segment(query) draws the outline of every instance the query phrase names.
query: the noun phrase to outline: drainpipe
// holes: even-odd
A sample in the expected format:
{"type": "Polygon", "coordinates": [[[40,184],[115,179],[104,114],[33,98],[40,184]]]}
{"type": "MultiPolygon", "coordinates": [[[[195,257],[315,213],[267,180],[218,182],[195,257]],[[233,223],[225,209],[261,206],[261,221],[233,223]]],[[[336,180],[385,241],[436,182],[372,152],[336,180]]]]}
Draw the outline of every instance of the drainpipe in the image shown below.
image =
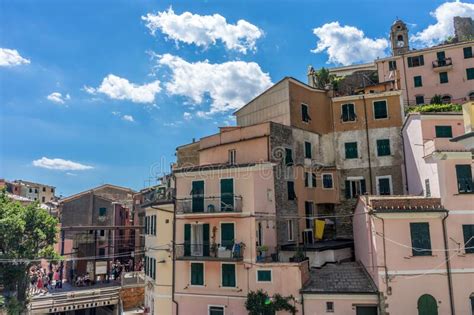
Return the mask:
{"type": "MultiPolygon", "coordinates": [[[[173,215],[173,235],[172,240],[173,252],[172,259],[173,259],[172,263],[173,267],[172,276],[172,301],[176,306],[176,315],[179,315],[179,305],[177,301],[175,299],[175,290],[176,268],[176,217],[176,199],[173,195],[174,210],[173,215]]],[[[176,178],[173,174],[172,177],[175,184],[175,192],[176,190],[176,178]]]]}
{"type": "Polygon", "coordinates": [[[448,249],[447,233],[446,228],[446,220],[449,216],[449,212],[448,211],[442,220],[443,236],[445,252],[446,265],[448,282],[448,288],[450,301],[450,305],[451,315],[455,315],[455,310],[452,285],[451,272],[450,259],[448,249]]]}
{"type": "Polygon", "coordinates": [[[388,283],[389,281],[388,271],[386,253],[386,247],[385,232],[385,228],[384,219],[380,217],[378,217],[374,212],[373,215],[376,218],[380,219],[382,223],[383,244],[383,248],[384,266],[384,270],[385,276],[386,282],[385,280],[386,286],[386,291],[387,293],[392,290],[390,289],[389,291],[389,287],[390,288],[388,283]]]}
{"type": "Polygon", "coordinates": [[[406,153],[404,146],[404,144],[403,129],[400,133],[402,141],[402,145],[403,161],[404,168],[405,182],[405,194],[408,194],[409,189],[408,184],[407,172],[406,153]]]}
{"type": "Polygon", "coordinates": [[[366,135],[367,147],[369,172],[370,190],[370,194],[374,194],[373,186],[372,173],[371,159],[370,150],[369,130],[368,125],[368,121],[366,101],[365,95],[362,96],[364,106],[365,126],[366,135]]]}

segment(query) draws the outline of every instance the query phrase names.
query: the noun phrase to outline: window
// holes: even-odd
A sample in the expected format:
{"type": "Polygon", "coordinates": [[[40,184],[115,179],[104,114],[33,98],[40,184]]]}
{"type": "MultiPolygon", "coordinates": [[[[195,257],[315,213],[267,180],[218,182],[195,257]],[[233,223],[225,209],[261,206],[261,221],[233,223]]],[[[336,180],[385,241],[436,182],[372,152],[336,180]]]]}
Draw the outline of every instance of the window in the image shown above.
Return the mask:
{"type": "Polygon", "coordinates": [[[294,239],[294,224],[293,220],[289,219],[291,220],[287,220],[287,227],[288,241],[293,241],[294,239]]]}
{"type": "Polygon", "coordinates": [[[424,96],[423,95],[420,95],[416,96],[416,105],[421,105],[425,103],[424,98],[424,96]]]}
{"type": "Polygon", "coordinates": [[[407,57],[408,67],[414,67],[423,66],[424,64],[424,60],[423,55],[418,55],[420,56],[407,57]]]}
{"type": "Polygon", "coordinates": [[[377,119],[383,119],[388,117],[387,108],[387,102],[384,100],[380,101],[375,101],[373,102],[374,114],[374,118],[377,119]]]}
{"type": "Polygon", "coordinates": [[[234,149],[232,149],[228,151],[228,160],[229,164],[234,165],[236,164],[236,150],[234,149]]]}
{"type": "Polygon", "coordinates": [[[437,53],[437,61],[439,66],[445,66],[446,64],[446,58],[445,53],[444,51],[440,51],[438,52],[437,53]]]}
{"type": "Polygon", "coordinates": [[[287,184],[288,201],[289,200],[295,200],[296,196],[294,188],[294,182],[292,181],[288,181],[287,184]]]}
{"type": "Polygon", "coordinates": [[[388,64],[389,64],[389,71],[392,71],[397,69],[396,61],[394,60],[390,60],[388,64]]]}
{"type": "Polygon", "coordinates": [[[108,210],[104,207],[100,207],[102,208],[99,208],[99,216],[106,216],[106,211],[108,210]]]}
{"type": "Polygon", "coordinates": [[[315,188],[316,186],[316,173],[311,173],[311,177],[312,181],[311,179],[312,187],[315,188]]]}
{"type": "Polygon", "coordinates": [[[414,87],[422,87],[423,83],[422,85],[422,77],[420,76],[414,76],[414,87]]]}
{"type": "Polygon", "coordinates": [[[392,193],[392,189],[391,176],[381,176],[377,177],[377,194],[380,195],[391,195],[392,193]]]}
{"type": "Polygon", "coordinates": [[[474,253],[474,224],[470,224],[468,225],[464,225],[462,226],[463,230],[464,243],[465,253],[474,253]]]}
{"type": "Polygon", "coordinates": [[[209,309],[209,315],[224,315],[224,307],[222,306],[210,306],[209,309]]]}
{"type": "Polygon", "coordinates": [[[473,181],[472,176],[471,165],[467,164],[465,165],[457,165],[455,166],[456,170],[457,183],[458,187],[458,192],[461,193],[472,193],[473,191],[473,181]]]}
{"type": "Polygon", "coordinates": [[[425,179],[425,196],[427,197],[431,197],[430,183],[429,179],[425,179]]]}
{"type": "Polygon", "coordinates": [[[32,189],[30,187],[29,189],[29,193],[32,193],[32,189]]]}
{"type": "Polygon", "coordinates": [[[357,142],[348,142],[346,143],[345,144],[345,158],[348,159],[353,159],[358,158],[357,142]]]}
{"type": "Polygon", "coordinates": [[[156,236],[156,215],[153,215],[152,218],[152,235],[156,236]]]}
{"type": "Polygon", "coordinates": [[[324,189],[332,189],[333,187],[333,178],[332,174],[322,174],[322,178],[323,186],[324,189]]]}
{"type": "Polygon", "coordinates": [[[343,104],[342,107],[342,113],[341,118],[343,122],[354,121],[356,120],[356,116],[355,111],[354,104],[343,104]]]}
{"type": "Polygon", "coordinates": [[[105,248],[99,248],[99,256],[105,256],[105,248]]]}
{"type": "Polygon", "coordinates": [[[306,229],[312,229],[313,227],[314,208],[314,203],[311,201],[305,201],[305,218],[306,216],[305,223],[306,229]]]}
{"type": "Polygon", "coordinates": [[[474,68],[467,68],[466,71],[467,80],[473,80],[474,78],[474,68]]]}
{"type": "Polygon", "coordinates": [[[429,227],[429,223],[424,222],[420,223],[410,223],[410,228],[412,248],[412,256],[431,256],[432,252],[431,251],[431,245],[429,227]]]}
{"type": "Polygon", "coordinates": [[[304,176],[305,187],[310,187],[310,183],[309,174],[311,173],[306,172],[305,171],[304,176]]]}
{"type": "Polygon", "coordinates": [[[100,230],[99,232],[101,237],[104,237],[105,235],[105,230],[100,230]]]}
{"type": "Polygon", "coordinates": [[[366,193],[366,183],[364,178],[348,178],[345,182],[345,195],[346,199],[357,198],[357,197],[366,193]]]}
{"type": "Polygon", "coordinates": [[[311,159],[312,157],[312,149],[311,142],[309,142],[305,141],[305,158],[311,159]]]}
{"type": "Polygon", "coordinates": [[[204,285],[204,264],[202,263],[191,263],[191,285],[195,285],[200,286],[204,285]]]}
{"type": "Polygon", "coordinates": [[[448,81],[448,73],[446,72],[440,72],[439,75],[440,83],[443,84],[448,83],[449,79],[448,81]]]}
{"type": "Polygon", "coordinates": [[[45,200],[45,196],[42,196],[42,201],[44,204],[45,200]]]}
{"type": "Polygon", "coordinates": [[[225,287],[235,287],[236,285],[236,275],[235,264],[222,264],[222,275],[222,286],[225,287]]]}
{"type": "Polygon", "coordinates": [[[309,115],[309,110],[307,105],[305,104],[301,104],[302,120],[304,122],[309,122],[311,119],[309,115]]]}
{"type": "Polygon", "coordinates": [[[473,56],[472,47],[464,47],[463,50],[464,57],[465,59],[472,58],[473,56]]]}
{"type": "Polygon", "coordinates": [[[390,140],[388,139],[380,139],[376,141],[377,147],[377,155],[380,156],[388,156],[391,154],[390,145],[390,140]]]}
{"type": "Polygon", "coordinates": [[[54,193],[54,188],[51,188],[51,192],[54,193]]]}
{"type": "Polygon", "coordinates": [[[305,187],[315,188],[316,186],[316,174],[314,173],[309,172],[305,172],[304,175],[305,183],[305,187]]]}
{"type": "Polygon", "coordinates": [[[42,187],[42,191],[45,192],[46,191],[46,187],[42,187]]]}
{"type": "Polygon", "coordinates": [[[451,96],[449,95],[446,95],[442,96],[442,102],[443,104],[447,104],[451,103],[451,96]]]}
{"type": "Polygon", "coordinates": [[[271,270],[257,270],[257,282],[271,282],[272,280],[272,274],[271,270]]]}
{"type": "Polygon", "coordinates": [[[294,161],[293,163],[292,149],[286,148],[285,149],[285,165],[289,166],[293,165],[294,161]]]}
{"type": "Polygon", "coordinates": [[[334,302],[326,302],[326,312],[334,312],[334,302]]]}
{"type": "Polygon", "coordinates": [[[436,138],[452,138],[452,127],[450,126],[435,126],[435,132],[436,138]]]}

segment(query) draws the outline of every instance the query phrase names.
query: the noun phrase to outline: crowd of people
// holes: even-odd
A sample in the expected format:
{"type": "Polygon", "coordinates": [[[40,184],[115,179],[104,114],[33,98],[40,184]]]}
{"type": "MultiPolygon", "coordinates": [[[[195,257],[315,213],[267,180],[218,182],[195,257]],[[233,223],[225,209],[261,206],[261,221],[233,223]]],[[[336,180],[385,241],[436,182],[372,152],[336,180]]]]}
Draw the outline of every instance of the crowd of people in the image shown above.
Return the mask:
{"type": "Polygon", "coordinates": [[[59,268],[51,265],[50,264],[49,268],[45,268],[40,265],[35,265],[30,268],[30,290],[33,295],[42,294],[62,288],[62,281],[60,281],[60,273],[59,268]]]}

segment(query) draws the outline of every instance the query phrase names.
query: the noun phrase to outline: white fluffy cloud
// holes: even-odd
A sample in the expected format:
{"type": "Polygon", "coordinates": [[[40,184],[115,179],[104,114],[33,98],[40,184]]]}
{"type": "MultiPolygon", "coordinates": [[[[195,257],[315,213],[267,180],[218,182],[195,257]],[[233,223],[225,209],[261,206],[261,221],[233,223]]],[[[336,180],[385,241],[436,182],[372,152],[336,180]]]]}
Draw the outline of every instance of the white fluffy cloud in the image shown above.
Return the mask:
{"type": "Polygon", "coordinates": [[[329,55],[328,63],[347,65],[364,62],[372,61],[378,57],[382,57],[386,55],[386,51],[389,46],[388,40],[382,38],[374,39],[366,37],[363,31],[353,26],[342,26],[337,22],[332,22],[313,29],[313,33],[318,37],[317,47],[311,52],[318,53],[325,52],[329,55]]]}
{"type": "Polygon", "coordinates": [[[192,114],[188,112],[184,112],[183,115],[183,119],[187,121],[191,120],[192,118],[192,114]]]}
{"type": "Polygon", "coordinates": [[[132,122],[136,122],[135,121],[132,115],[123,115],[122,118],[124,121],[132,122]]]}
{"type": "Polygon", "coordinates": [[[71,95],[67,94],[64,96],[59,92],[53,92],[47,96],[47,99],[55,103],[62,104],[66,103],[65,102],[65,101],[70,100],[70,96],[71,95]]]}
{"type": "Polygon", "coordinates": [[[469,3],[457,1],[453,2],[447,2],[441,5],[434,11],[429,14],[436,19],[436,23],[428,26],[428,27],[412,36],[411,39],[413,42],[431,46],[439,43],[454,35],[453,17],[457,16],[474,18],[474,3],[469,3]]]}
{"type": "Polygon", "coordinates": [[[17,50],[14,49],[0,48],[0,67],[11,67],[20,65],[25,64],[29,64],[31,60],[22,57],[17,50]]]}
{"type": "Polygon", "coordinates": [[[55,170],[68,171],[76,171],[93,169],[93,167],[88,165],[81,164],[73,161],[56,158],[51,159],[46,157],[42,157],[41,159],[35,160],[31,163],[36,167],[55,170]]]}
{"type": "Polygon", "coordinates": [[[168,10],[154,14],[149,13],[141,18],[146,22],[147,27],[153,35],[159,30],[169,38],[173,40],[204,47],[216,44],[217,40],[222,41],[227,49],[232,50],[236,50],[245,54],[249,50],[255,50],[256,40],[263,36],[263,31],[256,26],[244,20],[240,20],[235,24],[229,24],[224,17],[218,14],[210,15],[201,15],[185,12],[179,15],[175,14],[171,7],[168,10]]]}
{"type": "Polygon", "coordinates": [[[160,83],[159,79],[150,83],[139,85],[132,83],[125,79],[112,74],[110,74],[104,78],[101,84],[98,88],[94,88],[87,86],[82,87],[87,93],[92,94],[101,93],[106,95],[112,99],[125,100],[129,100],[136,103],[153,103],[155,99],[155,95],[161,91],[160,83]]]}
{"type": "Polygon", "coordinates": [[[258,64],[254,62],[232,61],[226,62],[219,64],[211,64],[207,60],[193,63],[187,61],[179,57],[168,54],[159,56],[158,64],[169,67],[171,71],[171,79],[165,84],[167,92],[173,95],[181,95],[187,97],[196,104],[200,104],[204,102],[206,96],[210,96],[211,102],[210,113],[222,112],[230,110],[234,110],[242,106],[247,102],[273,84],[268,73],[264,73],[258,64]]]}

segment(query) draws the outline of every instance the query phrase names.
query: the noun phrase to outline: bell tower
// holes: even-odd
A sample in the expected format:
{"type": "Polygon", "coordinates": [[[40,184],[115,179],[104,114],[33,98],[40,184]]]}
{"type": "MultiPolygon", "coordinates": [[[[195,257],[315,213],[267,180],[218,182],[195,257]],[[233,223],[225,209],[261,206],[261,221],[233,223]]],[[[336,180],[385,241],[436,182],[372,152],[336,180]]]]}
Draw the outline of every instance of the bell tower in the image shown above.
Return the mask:
{"type": "Polygon", "coordinates": [[[405,23],[401,20],[397,19],[392,25],[390,34],[392,53],[393,56],[399,55],[405,53],[409,51],[408,34],[408,29],[405,23]]]}

